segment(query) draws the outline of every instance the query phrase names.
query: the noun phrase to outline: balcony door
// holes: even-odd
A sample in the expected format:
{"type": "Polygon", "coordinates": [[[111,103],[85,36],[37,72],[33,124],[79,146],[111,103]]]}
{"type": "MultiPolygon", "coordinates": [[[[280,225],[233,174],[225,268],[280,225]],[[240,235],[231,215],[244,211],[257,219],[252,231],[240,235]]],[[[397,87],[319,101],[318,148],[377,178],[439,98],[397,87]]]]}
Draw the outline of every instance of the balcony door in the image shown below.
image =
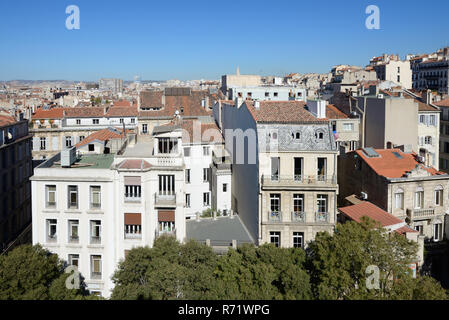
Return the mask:
{"type": "Polygon", "coordinates": [[[173,175],[159,175],[159,195],[164,196],[170,196],[175,194],[175,176],[173,175]]]}
{"type": "Polygon", "coordinates": [[[327,158],[318,158],[317,161],[317,172],[318,180],[321,181],[325,181],[327,173],[327,158]]]}
{"type": "Polygon", "coordinates": [[[303,178],[303,163],[304,159],[302,158],[294,158],[294,177],[295,181],[301,181],[303,178]]]}
{"type": "Polygon", "coordinates": [[[280,180],[279,179],[280,171],[280,158],[278,157],[272,157],[271,160],[271,180],[276,181],[280,180]]]}

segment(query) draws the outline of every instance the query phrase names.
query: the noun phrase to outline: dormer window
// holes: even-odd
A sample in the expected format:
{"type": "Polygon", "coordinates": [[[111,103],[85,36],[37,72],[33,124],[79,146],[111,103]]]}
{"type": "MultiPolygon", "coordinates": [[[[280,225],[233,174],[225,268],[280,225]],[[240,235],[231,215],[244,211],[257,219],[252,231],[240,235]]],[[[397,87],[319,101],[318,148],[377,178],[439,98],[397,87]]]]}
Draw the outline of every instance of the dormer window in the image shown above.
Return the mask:
{"type": "Polygon", "coordinates": [[[321,131],[316,131],[315,134],[315,138],[318,140],[323,140],[324,138],[324,133],[321,131]]]}

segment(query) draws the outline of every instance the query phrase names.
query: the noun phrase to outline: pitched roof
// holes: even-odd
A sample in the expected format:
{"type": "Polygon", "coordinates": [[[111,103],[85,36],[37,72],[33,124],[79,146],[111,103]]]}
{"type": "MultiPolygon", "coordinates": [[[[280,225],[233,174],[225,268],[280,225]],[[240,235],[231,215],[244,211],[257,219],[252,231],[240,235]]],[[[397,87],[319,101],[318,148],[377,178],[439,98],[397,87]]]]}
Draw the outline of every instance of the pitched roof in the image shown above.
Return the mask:
{"type": "Polygon", "coordinates": [[[64,112],[65,108],[57,107],[56,108],[52,108],[48,110],[44,110],[43,108],[38,108],[32,116],[32,120],[39,119],[62,119],[64,116],[64,112]]]}
{"type": "Polygon", "coordinates": [[[92,142],[96,140],[99,141],[107,141],[112,139],[116,139],[122,137],[123,130],[119,128],[115,128],[109,127],[110,128],[103,129],[95,132],[90,135],[83,140],[76,144],[76,148],[79,148],[92,142]]]}
{"type": "Polygon", "coordinates": [[[109,108],[105,115],[107,117],[121,117],[134,116],[138,116],[138,113],[137,106],[125,107],[118,106],[114,106],[109,108]]]}
{"type": "Polygon", "coordinates": [[[367,201],[360,202],[361,203],[345,207],[340,207],[338,210],[343,213],[350,218],[360,224],[362,217],[367,217],[379,222],[383,227],[403,223],[403,221],[390,214],[372,203],[367,201]]]}
{"type": "Polygon", "coordinates": [[[326,108],[326,118],[329,119],[348,119],[349,117],[334,105],[332,104],[328,104],[326,108]]]}
{"type": "Polygon", "coordinates": [[[78,107],[73,108],[65,108],[64,111],[64,115],[65,117],[74,118],[81,118],[88,117],[86,118],[95,117],[103,117],[105,114],[105,108],[101,107],[78,107]]]}
{"type": "Polygon", "coordinates": [[[122,161],[117,167],[117,169],[131,169],[138,170],[147,169],[151,167],[152,167],[152,165],[146,161],[142,159],[129,159],[122,161]]]}
{"type": "Polygon", "coordinates": [[[366,163],[379,175],[388,178],[400,178],[417,167],[418,166],[427,171],[432,175],[441,175],[446,173],[437,171],[437,170],[431,167],[426,167],[418,162],[416,158],[416,154],[403,153],[400,149],[374,149],[381,157],[368,157],[363,150],[357,150],[355,151],[361,158],[366,163]],[[395,155],[397,154],[402,158],[399,158],[395,155]]]}
{"type": "Polygon", "coordinates": [[[182,138],[184,144],[189,143],[205,143],[223,143],[223,138],[221,133],[215,122],[211,123],[201,123],[196,120],[183,120],[181,123],[181,128],[184,130],[183,139],[182,138]],[[198,126],[201,125],[201,137],[196,134],[194,136],[194,126],[198,126]]]}
{"type": "Polygon", "coordinates": [[[329,122],[324,119],[318,119],[311,113],[305,109],[306,103],[302,101],[259,101],[259,108],[256,109],[254,100],[246,100],[245,103],[252,116],[256,122],[261,123],[314,123],[329,122]]]}
{"type": "Polygon", "coordinates": [[[0,115],[0,126],[5,126],[10,125],[16,123],[16,121],[13,117],[5,115],[0,115]]]}
{"type": "Polygon", "coordinates": [[[442,100],[438,102],[435,102],[434,105],[444,107],[449,107],[449,98],[442,100]]]}
{"type": "Polygon", "coordinates": [[[118,100],[113,102],[113,105],[119,107],[130,107],[131,105],[131,103],[127,100],[118,100]]]}

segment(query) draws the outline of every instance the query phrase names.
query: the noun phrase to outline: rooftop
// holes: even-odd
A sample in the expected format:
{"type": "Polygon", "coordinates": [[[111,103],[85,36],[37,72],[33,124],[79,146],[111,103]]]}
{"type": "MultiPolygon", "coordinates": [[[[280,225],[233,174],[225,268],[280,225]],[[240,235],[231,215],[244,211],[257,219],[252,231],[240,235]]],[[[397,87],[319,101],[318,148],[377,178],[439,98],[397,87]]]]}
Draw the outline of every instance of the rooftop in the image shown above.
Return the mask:
{"type": "MultiPolygon", "coordinates": [[[[86,155],[80,154],[77,159],[74,163],[69,169],[109,169],[113,162],[114,158],[114,154],[90,154],[86,155]]],[[[38,168],[62,168],[60,164],[60,154],[57,154],[56,156],[42,163],[38,168]]]]}
{"type": "Polygon", "coordinates": [[[417,161],[415,153],[404,153],[399,149],[376,149],[374,150],[379,156],[377,157],[368,157],[363,150],[358,150],[354,151],[365,163],[379,175],[388,178],[403,178],[408,173],[417,168],[420,168],[426,171],[433,176],[442,175],[446,174],[431,167],[426,167],[417,161]]]}

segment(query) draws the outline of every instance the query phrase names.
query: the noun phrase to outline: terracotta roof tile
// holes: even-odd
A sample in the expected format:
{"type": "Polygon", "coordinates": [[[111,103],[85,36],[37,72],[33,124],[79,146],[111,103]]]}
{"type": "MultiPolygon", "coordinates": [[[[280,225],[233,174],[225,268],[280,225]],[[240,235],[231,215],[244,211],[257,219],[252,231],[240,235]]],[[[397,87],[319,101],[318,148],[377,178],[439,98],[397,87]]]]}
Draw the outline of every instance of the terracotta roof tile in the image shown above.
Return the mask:
{"type": "Polygon", "coordinates": [[[449,98],[447,98],[447,99],[439,101],[439,102],[434,103],[434,105],[442,107],[449,107],[449,98]]]}
{"type": "Polygon", "coordinates": [[[311,113],[305,109],[306,103],[302,101],[259,101],[259,108],[256,109],[254,101],[246,100],[245,103],[255,121],[261,123],[300,123],[307,122],[305,123],[329,122],[325,119],[318,119],[311,113]]]}
{"type": "Polygon", "coordinates": [[[403,221],[368,201],[363,201],[361,203],[345,207],[339,208],[338,210],[351,219],[360,224],[362,217],[367,217],[380,223],[384,227],[403,223],[403,221]]]}
{"type": "MultiPolygon", "coordinates": [[[[112,139],[116,139],[122,137],[123,129],[119,128],[107,128],[95,132],[90,135],[83,140],[76,144],[76,148],[79,148],[92,142],[96,140],[101,141],[107,141],[112,139]]],[[[129,130],[125,131],[128,132],[129,130]]]]}
{"type": "Polygon", "coordinates": [[[131,169],[138,170],[147,169],[151,167],[152,167],[152,165],[146,161],[142,159],[128,159],[123,161],[116,167],[119,169],[131,169]]]}
{"type": "Polygon", "coordinates": [[[349,117],[334,105],[330,104],[328,104],[326,108],[326,118],[329,119],[348,119],[349,117]]]}
{"type": "Polygon", "coordinates": [[[32,117],[33,120],[38,119],[61,119],[64,117],[63,115],[65,108],[62,108],[58,107],[56,108],[52,108],[48,110],[45,110],[41,108],[38,108],[32,117]]]}
{"type": "Polygon", "coordinates": [[[106,114],[106,117],[121,117],[134,116],[138,116],[138,113],[137,106],[125,107],[118,106],[114,106],[109,108],[106,114]]]}
{"type": "Polygon", "coordinates": [[[69,118],[98,117],[103,117],[105,114],[105,108],[103,107],[82,107],[78,108],[65,108],[64,111],[64,116],[69,118]]]}
{"type": "Polygon", "coordinates": [[[416,158],[416,154],[403,153],[400,149],[374,149],[381,156],[371,158],[367,157],[363,150],[357,150],[353,152],[357,153],[378,175],[388,178],[400,178],[417,167],[420,166],[432,175],[440,175],[445,174],[430,167],[426,167],[419,163],[416,158]],[[398,158],[394,153],[398,154],[403,158],[398,158]]]}
{"type": "Polygon", "coordinates": [[[0,115],[0,127],[10,125],[16,123],[16,121],[13,117],[4,115],[0,115]]]}

